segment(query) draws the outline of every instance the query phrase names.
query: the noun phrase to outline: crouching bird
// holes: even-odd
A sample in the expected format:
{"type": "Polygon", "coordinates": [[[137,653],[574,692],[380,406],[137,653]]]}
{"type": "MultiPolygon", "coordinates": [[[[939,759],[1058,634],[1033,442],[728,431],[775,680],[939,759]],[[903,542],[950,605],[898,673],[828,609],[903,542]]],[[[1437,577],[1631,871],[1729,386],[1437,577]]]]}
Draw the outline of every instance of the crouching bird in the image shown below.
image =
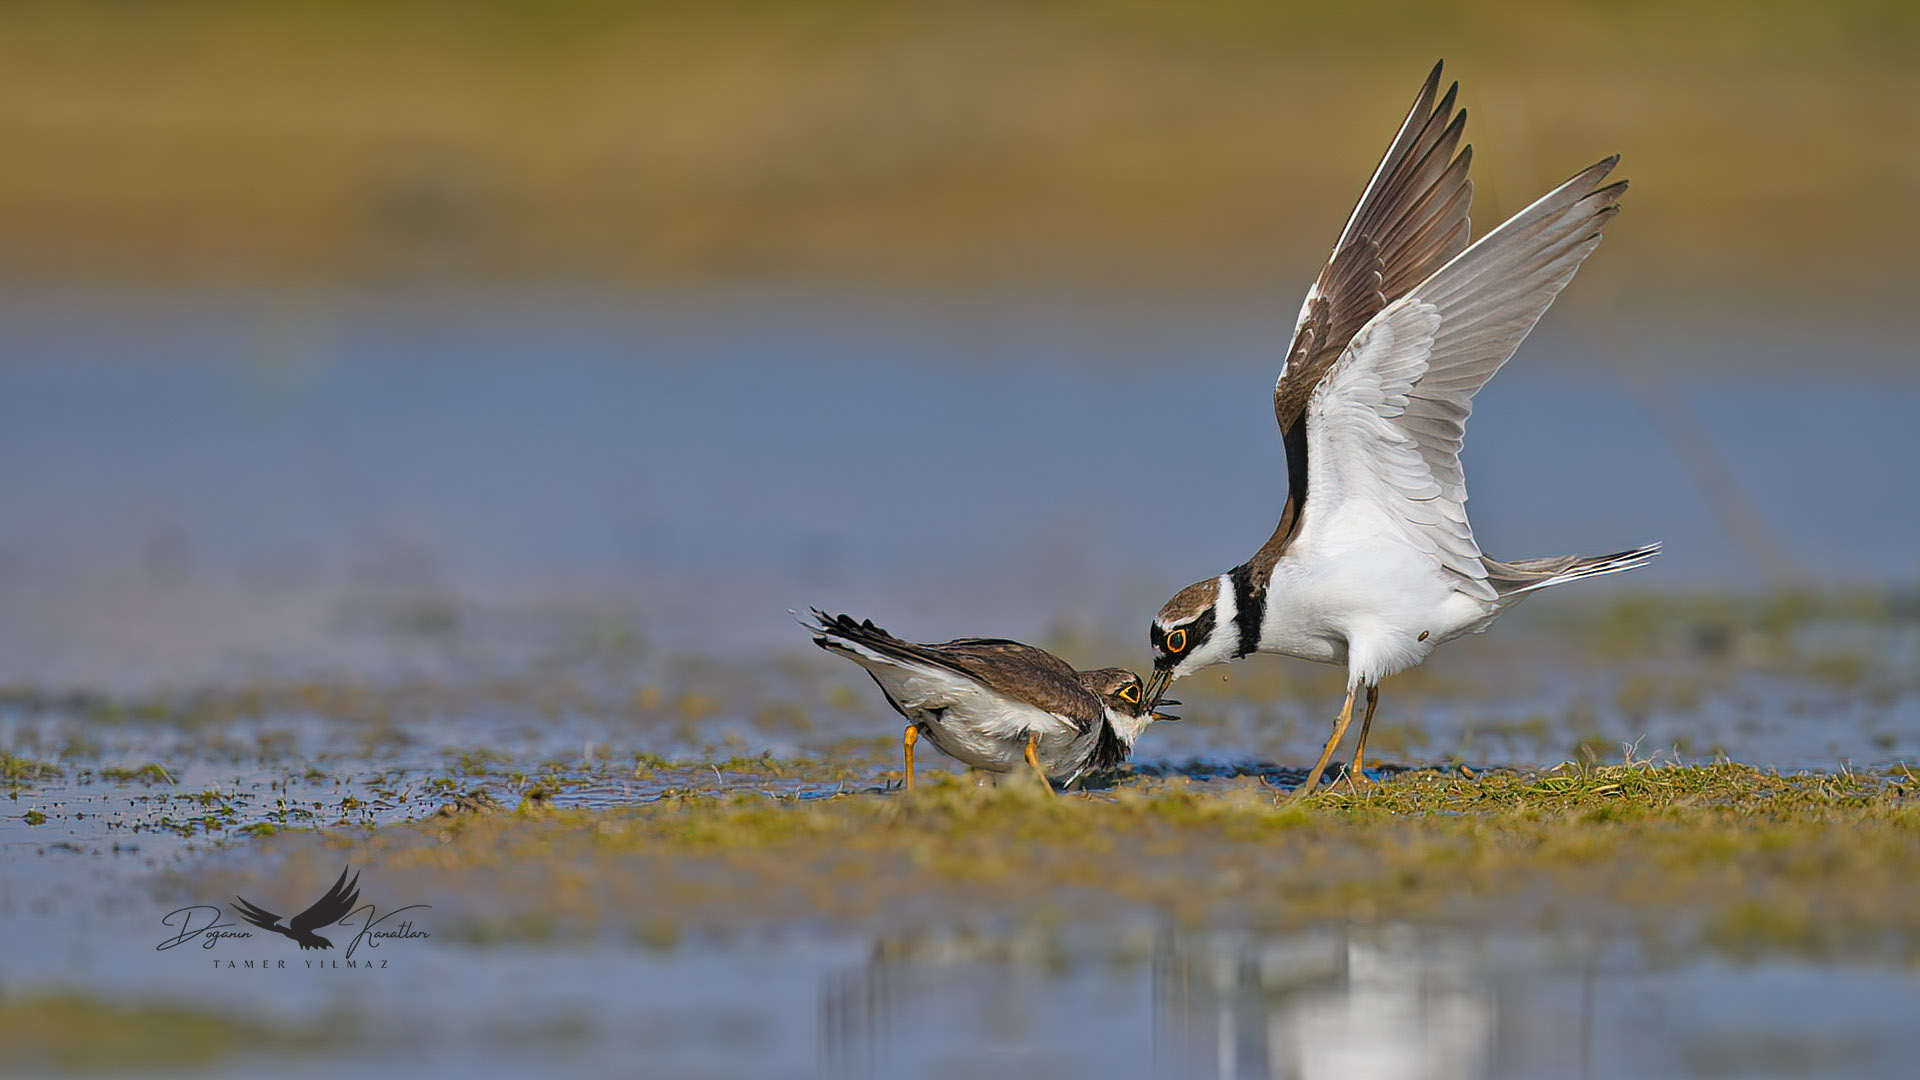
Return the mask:
{"type": "MultiPolygon", "coordinates": [[[[909,721],[903,735],[906,788],[913,787],[915,745],[922,736],[947,755],[971,767],[1004,774],[1025,762],[1051,790],[1053,782],[1066,786],[1091,773],[1126,761],[1138,737],[1153,721],[1175,719],[1148,705],[1139,675],[1119,667],[1080,671],[1045,650],[1005,638],[963,638],[939,644],[911,643],[848,615],[831,616],[814,609],[813,642],[862,666],[879,686],[891,706],[909,721]]],[[[1178,704],[1164,698],[1157,705],[1178,704]]]]}

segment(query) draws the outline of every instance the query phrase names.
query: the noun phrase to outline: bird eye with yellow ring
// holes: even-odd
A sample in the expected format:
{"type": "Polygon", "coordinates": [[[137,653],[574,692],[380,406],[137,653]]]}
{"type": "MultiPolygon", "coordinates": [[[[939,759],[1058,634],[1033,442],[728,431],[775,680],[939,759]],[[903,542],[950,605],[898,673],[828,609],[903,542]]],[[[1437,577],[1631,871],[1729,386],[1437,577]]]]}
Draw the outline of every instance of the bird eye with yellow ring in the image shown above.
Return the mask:
{"type": "Polygon", "coordinates": [[[1137,703],[1139,700],[1139,688],[1134,685],[1127,685],[1118,692],[1121,699],[1129,703],[1137,703]]]}
{"type": "Polygon", "coordinates": [[[1184,627],[1173,631],[1166,636],[1165,647],[1169,653],[1178,653],[1185,650],[1187,643],[1187,632],[1184,627]]]}

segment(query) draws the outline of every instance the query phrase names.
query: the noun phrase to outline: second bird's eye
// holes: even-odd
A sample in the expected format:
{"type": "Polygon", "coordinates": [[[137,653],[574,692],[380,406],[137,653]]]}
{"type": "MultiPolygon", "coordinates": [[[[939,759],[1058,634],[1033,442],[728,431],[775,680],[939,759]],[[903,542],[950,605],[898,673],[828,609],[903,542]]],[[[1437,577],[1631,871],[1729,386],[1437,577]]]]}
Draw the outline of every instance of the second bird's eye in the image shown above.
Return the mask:
{"type": "Polygon", "coordinates": [[[1139,688],[1133,685],[1129,685],[1119,690],[1119,696],[1125,701],[1131,703],[1137,703],[1139,699],[1139,688]]]}
{"type": "Polygon", "coordinates": [[[1165,647],[1169,652],[1176,653],[1184,651],[1187,643],[1187,631],[1183,628],[1172,631],[1166,636],[1165,647]]]}

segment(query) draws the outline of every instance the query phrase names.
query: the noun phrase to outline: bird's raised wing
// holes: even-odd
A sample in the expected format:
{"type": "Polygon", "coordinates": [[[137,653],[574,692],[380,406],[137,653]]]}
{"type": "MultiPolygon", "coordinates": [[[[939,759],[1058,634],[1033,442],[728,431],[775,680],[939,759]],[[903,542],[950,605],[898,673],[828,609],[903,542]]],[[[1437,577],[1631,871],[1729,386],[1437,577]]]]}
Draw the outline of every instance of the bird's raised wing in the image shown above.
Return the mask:
{"type": "Polygon", "coordinates": [[[1436,64],[1355,206],[1329,258],[1303,303],[1290,349],[1275,385],[1275,417],[1284,432],[1297,424],[1314,389],[1355,334],[1381,310],[1465,249],[1469,240],[1472,185],[1468,177],[1472,147],[1458,148],[1466,119],[1465,110],[1455,111],[1457,83],[1435,104],[1443,64],[1436,64]]]}
{"type": "Polygon", "coordinates": [[[321,928],[337,922],[351,911],[358,898],[357,881],[358,875],[354,874],[352,882],[348,881],[349,868],[344,868],[340,877],[325,896],[290,921],[290,928],[297,933],[321,928]]]}
{"type": "Polygon", "coordinates": [[[1436,64],[1355,206],[1326,264],[1307,294],[1274,391],[1274,408],[1287,458],[1289,493],[1278,525],[1249,563],[1251,581],[1262,583],[1299,526],[1309,487],[1305,408],[1314,391],[1356,333],[1381,310],[1466,248],[1470,238],[1471,146],[1460,146],[1467,113],[1455,109],[1457,83],[1435,104],[1443,64],[1436,64]]]}
{"type": "Polygon", "coordinates": [[[1616,156],[1585,169],[1480,240],[1378,314],[1356,335],[1311,397],[1305,417],[1310,491],[1295,543],[1330,541],[1391,529],[1438,559],[1460,590],[1488,601],[1496,598],[1465,513],[1467,496],[1459,455],[1474,395],[1507,360],[1597,244],[1604,226],[1617,214],[1625,181],[1600,186],[1616,163],[1616,156]]]}
{"type": "Polygon", "coordinates": [[[285,929],[277,925],[280,919],[278,915],[265,910],[236,895],[236,909],[247,922],[262,928],[278,932],[285,933],[285,929]]]}

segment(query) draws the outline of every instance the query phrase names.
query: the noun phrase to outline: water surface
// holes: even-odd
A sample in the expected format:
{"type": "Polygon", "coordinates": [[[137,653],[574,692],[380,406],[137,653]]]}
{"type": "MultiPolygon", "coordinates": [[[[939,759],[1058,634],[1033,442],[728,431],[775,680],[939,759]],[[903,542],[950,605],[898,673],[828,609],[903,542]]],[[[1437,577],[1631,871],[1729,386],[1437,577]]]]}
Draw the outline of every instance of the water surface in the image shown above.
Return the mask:
{"type": "MultiPolygon", "coordinates": [[[[226,1072],[467,1074],[486,1069],[656,1075],[1887,1076],[1913,1059],[1920,986],[1899,962],[1683,954],[1530,926],[1501,931],[1354,921],[1282,938],[1153,923],[1095,934],[1060,925],[979,935],[931,921],[912,934],[823,933],[784,924],[721,940],[472,940],[451,921],[377,972],[317,969],[283,940],[233,953],[290,964],[250,974],[155,946],[161,916],[219,873],[275,897],[274,871],[247,826],[346,828],[424,820],[475,789],[513,806],[543,769],[565,780],[557,805],[628,806],[705,780],[781,795],[886,798],[895,723],[855,671],[808,648],[788,609],[849,609],[909,636],[1046,635],[1084,663],[1140,663],[1145,618],[1172,589],[1240,560],[1272,526],[1284,480],[1266,396],[1286,328],[1274,312],[1136,312],[1063,302],[940,308],[837,296],[619,303],[291,304],[230,297],[166,306],[76,299],[12,310],[0,329],[0,683],[0,749],[62,765],[67,775],[15,785],[0,815],[0,994],[70,989],[111,1002],[161,1001],[329,1036],[326,1051],[243,1050],[226,1072]],[[765,753],[778,762],[844,762],[846,778],[781,780],[735,763],[765,753]],[[106,781],[99,771],[153,762],[167,780],[106,781]],[[635,755],[664,755],[673,765],[638,778],[635,755]]],[[[1389,761],[1546,765],[1591,748],[1819,769],[1895,767],[1920,755],[1920,638],[1910,597],[1920,505],[1902,497],[1920,437],[1909,416],[1915,384],[1870,337],[1814,370],[1791,339],[1730,343],[1636,331],[1668,387],[1649,386],[1553,319],[1480,399],[1468,455],[1478,536],[1507,558],[1667,542],[1649,572],[1539,601],[1386,690],[1380,737],[1389,761]],[[1752,593],[1772,586],[1671,427],[1676,414],[1727,471],[1741,500],[1815,594],[1845,588],[1908,599],[1766,629],[1706,620],[1607,638],[1609,595],[1752,593]]],[[[1296,765],[1318,745],[1335,690],[1326,671],[1269,658],[1190,682],[1190,719],[1141,745],[1142,770],[1210,777],[1296,765]]],[[[396,896],[369,880],[368,895],[453,909],[475,898],[396,896]]]]}

